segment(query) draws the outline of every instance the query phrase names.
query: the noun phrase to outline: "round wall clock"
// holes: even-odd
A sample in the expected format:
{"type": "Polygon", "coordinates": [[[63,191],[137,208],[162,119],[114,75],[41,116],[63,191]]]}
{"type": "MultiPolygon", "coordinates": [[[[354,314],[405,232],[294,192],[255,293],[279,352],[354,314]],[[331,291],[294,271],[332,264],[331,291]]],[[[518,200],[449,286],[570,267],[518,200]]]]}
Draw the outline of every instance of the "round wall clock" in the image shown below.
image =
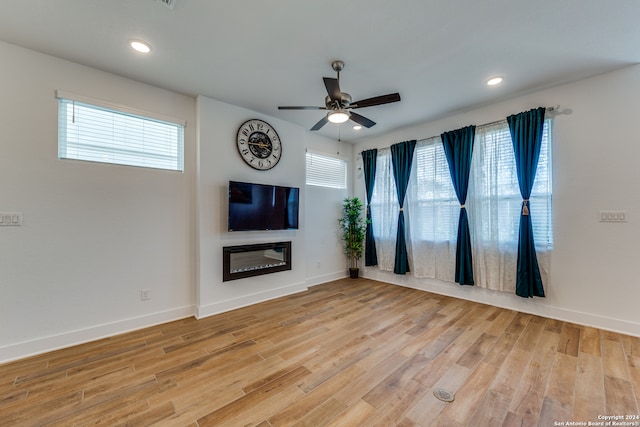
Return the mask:
{"type": "Polygon", "coordinates": [[[272,168],[279,162],[282,152],[282,148],[280,139],[274,128],[266,122],[258,119],[251,119],[242,124],[239,129],[237,135],[237,149],[241,156],[248,165],[258,170],[267,170],[272,168]]]}

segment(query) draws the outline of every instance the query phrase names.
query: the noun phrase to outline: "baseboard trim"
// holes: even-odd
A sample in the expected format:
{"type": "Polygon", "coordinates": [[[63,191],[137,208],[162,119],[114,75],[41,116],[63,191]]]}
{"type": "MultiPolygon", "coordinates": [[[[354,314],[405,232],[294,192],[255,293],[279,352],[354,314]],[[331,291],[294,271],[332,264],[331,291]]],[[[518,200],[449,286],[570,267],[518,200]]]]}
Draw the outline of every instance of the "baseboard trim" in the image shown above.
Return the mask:
{"type": "Polygon", "coordinates": [[[348,276],[346,269],[345,271],[341,271],[322,275],[306,279],[306,283],[308,287],[317,285],[345,278],[348,276]]]}
{"type": "Polygon", "coordinates": [[[554,319],[623,334],[633,336],[640,337],[640,324],[621,319],[612,318],[559,307],[551,305],[543,298],[525,299],[508,293],[469,286],[461,286],[454,283],[444,282],[434,279],[419,279],[407,276],[398,281],[392,274],[370,270],[363,276],[370,279],[405,287],[467,300],[507,309],[554,319]]]}
{"type": "MultiPolygon", "coordinates": [[[[188,306],[145,315],[26,341],[0,347],[0,364],[68,347],[85,343],[144,328],[193,316],[202,318],[277,298],[305,291],[311,286],[347,277],[343,271],[307,279],[302,283],[243,296],[200,307],[188,306]]],[[[640,337],[640,324],[628,321],[566,309],[542,303],[537,299],[515,300],[512,295],[490,290],[476,290],[434,280],[426,280],[422,279],[418,282],[403,282],[384,275],[377,275],[370,272],[363,277],[396,285],[463,299],[526,313],[555,319],[632,336],[640,337]]]]}
{"type": "Polygon", "coordinates": [[[306,282],[297,284],[246,295],[236,298],[226,300],[203,306],[196,307],[195,316],[199,319],[226,312],[281,297],[301,292],[306,291],[307,287],[306,282]]]}
{"type": "Polygon", "coordinates": [[[81,344],[160,324],[194,316],[195,310],[194,306],[183,307],[149,314],[133,318],[125,319],[110,323],[103,324],[31,340],[0,347],[0,364],[81,344]]]}

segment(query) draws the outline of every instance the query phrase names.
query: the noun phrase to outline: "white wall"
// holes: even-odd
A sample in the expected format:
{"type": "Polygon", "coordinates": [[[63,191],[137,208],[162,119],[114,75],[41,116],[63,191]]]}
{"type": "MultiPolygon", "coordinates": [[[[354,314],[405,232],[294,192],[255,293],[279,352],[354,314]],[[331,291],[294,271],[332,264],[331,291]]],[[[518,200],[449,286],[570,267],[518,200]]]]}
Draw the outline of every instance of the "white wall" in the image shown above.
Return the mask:
{"type": "MultiPolygon", "coordinates": [[[[349,190],[353,188],[350,178],[346,189],[337,189],[314,186],[306,186],[306,217],[307,225],[305,229],[306,239],[306,270],[307,284],[312,285],[322,283],[344,277],[348,269],[347,262],[338,228],[338,219],[341,215],[341,208],[343,199],[350,195],[349,190]]],[[[307,148],[316,153],[346,159],[349,165],[349,170],[355,168],[353,157],[353,145],[331,141],[321,140],[317,138],[308,142],[307,148]]],[[[348,174],[349,179],[352,174],[348,174]]]]}
{"type": "Polygon", "coordinates": [[[0,211],[23,211],[23,227],[0,227],[0,363],[7,361],[191,315],[205,316],[306,289],[308,285],[346,276],[346,265],[333,230],[326,229],[337,217],[336,209],[345,194],[317,195],[307,198],[305,183],[305,151],[308,146],[318,151],[340,149],[350,159],[351,147],[311,133],[295,125],[204,97],[195,99],[0,42],[0,90],[6,102],[0,106],[0,122],[3,132],[0,142],[0,211]],[[57,101],[54,93],[57,89],[186,120],[184,173],[57,159],[57,101]],[[240,180],[294,186],[301,188],[300,230],[273,232],[226,232],[226,196],[228,180],[240,180]],[[222,246],[275,241],[293,241],[293,270],[222,283],[222,246]],[[241,123],[250,118],[261,118],[274,125],[283,141],[283,158],[274,169],[264,172],[253,170],[242,161],[235,148],[236,132],[241,123]],[[151,300],[140,301],[140,289],[150,289],[151,300]]]}
{"type": "Polygon", "coordinates": [[[341,207],[343,199],[348,196],[347,190],[336,189],[313,186],[306,186],[306,216],[307,226],[305,230],[306,240],[306,266],[305,266],[307,285],[313,285],[330,281],[346,276],[347,269],[347,262],[338,228],[338,219],[341,214],[341,207]]]}
{"type": "Polygon", "coordinates": [[[315,222],[317,217],[331,217],[335,208],[323,200],[311,201],[305,184],[305,149],[310,146],[336,145],[332,140],[312,134],[298,126],[208,98],[200,95],[197,100],[197,110],[199,127],[198,182],[198,243],[199,253],[197,273],[197,316],[202,317],[307,289],[307,263],[324,266],[324,278],[333,277],[333,272],[340,271],[339,277],[346,275],[334,253],[317,252],[314,247],[316,240],[324,247],[327,230],[315,222]],[[227,232],[227,193],[229,180],[300,187],[300,230],[273,231],[227,232]],[[226,246],[283,241],[292,241],[292,270],[226,282],[222,282],[222,248],[226,246]],[[283,145],[281,161],[273,168],[266,171],[257,171],[246,164],[237,152],[235,140],[238,129],[245,121],[254,118],[265,120],[276,129],[283,145]]]}
{"type": "Polygon", "coordinates": [[[19,211],[23,213],[23,226],[0,228],[0,362],[192,314],[192,259],[194,255],[190,225],[192,198],[190,194],[195,162],[195,104],[194,99],[0,42],[0,90],[4,101],[0,106],[0,211],[19,211]],[[57,159],[57,89],[185,119],[185,173],[57,159]],[[142,288],[150,290],[151,300],[141,302],[139,293],[142,288]]]}
{"type": "MultiPolygon", "coordinates": [[[[637,188],[640,178],[640,140],[637,129],[640,112],[640,66],[634,66],[596,77],[538,92],[402,130],[357,144],[356,152],[375,147],[387,147],[394,143],[410,139],[421,139],[472,124],[481,125],[536,107],[559,104],[566,114],[559,114],[554,121],[553,140],[553,200],[554,246],[549,283],[545,284],[546,298],[524,299],[508,294],[454,284],[397,275],[372,268],[366,268],[365,276],[403,285],[594,326],[640,336],[640,286],[637,282],[640,233],[640,199],[637,188]],[[627,210],[628,223],[600,223],[598,213],[603,210],[627,210]]],[[[363,193],[364,183],[361,176],[356,176],[356,192],[363,193]]]]}

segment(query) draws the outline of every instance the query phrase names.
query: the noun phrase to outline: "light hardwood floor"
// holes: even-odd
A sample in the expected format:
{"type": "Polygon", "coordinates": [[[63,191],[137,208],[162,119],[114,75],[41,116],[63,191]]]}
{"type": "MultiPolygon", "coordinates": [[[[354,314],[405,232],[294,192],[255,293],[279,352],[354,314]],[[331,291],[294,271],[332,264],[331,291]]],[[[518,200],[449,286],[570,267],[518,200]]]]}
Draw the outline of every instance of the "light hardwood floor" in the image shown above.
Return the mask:
{"type": "Polygon", "coordinates": [[[363,279],[345,279],[313,287],[309,291],[200,320],[185,319],[6,364],[0,366],[0,425],[65,426],[79,425],[274,426],[553,426],[566,421],[596,421],[603,415],[638,415],[640,396],[640,339],[605,331],[363,279]],[[434,398],[433,390],[441,387],[455,393],[455,402],[447,403],[434,398]]]}

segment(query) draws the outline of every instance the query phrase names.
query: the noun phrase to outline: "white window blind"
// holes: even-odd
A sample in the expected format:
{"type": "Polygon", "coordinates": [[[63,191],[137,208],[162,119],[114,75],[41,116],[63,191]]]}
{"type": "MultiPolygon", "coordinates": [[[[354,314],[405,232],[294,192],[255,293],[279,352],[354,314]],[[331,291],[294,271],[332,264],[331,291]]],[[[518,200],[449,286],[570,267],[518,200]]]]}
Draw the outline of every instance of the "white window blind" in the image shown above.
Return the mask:
{"type": "Polygon", "coordinates": [[[411,232],[413,240],[422,240],[434,242],[443,241],[455,241],[457,234],[457,228],[460,206],[452,183],[447,160],[440,136],[426,140],[418,142],[414,153],[415,163],[415,174],[411,174],[410,183],[415,191],[408,192],[406,203],[411,216],[411,232]]]}
{"type": "Polygon", "coordinates": [[[306,185],[320,186],[339,189],[347,189],[347,162],[343,159],[329,156],[307,151],[306,156],[306,185]]]}
{"type": "Polygon", "coordinates": [[[127,108],[116,108],[88,103],[82,99],[65,97],[58,93],[59,104],[58,137],[58,156],[62,159],[71,159],[179,171],[184,171],[184,124],[167,121],[136,113],[127,108]]]}

